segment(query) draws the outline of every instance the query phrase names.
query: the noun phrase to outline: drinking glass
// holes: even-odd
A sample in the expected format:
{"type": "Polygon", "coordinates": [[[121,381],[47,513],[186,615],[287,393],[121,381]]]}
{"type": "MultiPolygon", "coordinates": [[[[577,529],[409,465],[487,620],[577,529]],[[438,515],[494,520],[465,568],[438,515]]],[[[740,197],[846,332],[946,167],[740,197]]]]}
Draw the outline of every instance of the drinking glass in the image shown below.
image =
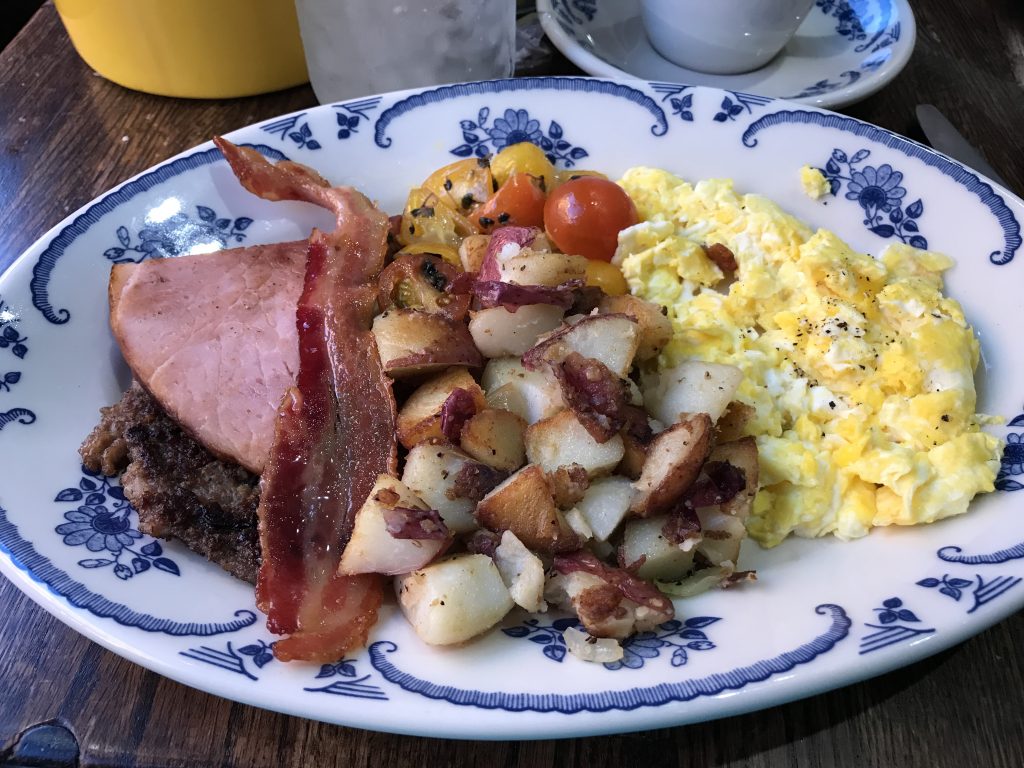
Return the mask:
{"type": "Polygon", "coordinates": [[[321,104],[379,92],[460,81],[490,79],[512,76],[515,45],[515,0],[295,0],[311,83],[321,104]]]}

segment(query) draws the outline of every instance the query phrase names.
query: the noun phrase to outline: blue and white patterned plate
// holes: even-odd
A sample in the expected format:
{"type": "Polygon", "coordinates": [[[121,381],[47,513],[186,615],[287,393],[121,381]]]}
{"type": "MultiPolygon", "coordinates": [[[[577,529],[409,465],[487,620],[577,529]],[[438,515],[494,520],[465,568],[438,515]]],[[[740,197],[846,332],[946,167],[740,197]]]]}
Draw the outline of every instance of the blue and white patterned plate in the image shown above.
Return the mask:
{"type": "Polygon", "coordinates": [[[691,179],[728,175],[740,189],[764,193],[812,224],[831,228],[869,254],[898,239],[955,255],[947,287],[963,304],[982,340],[985,364],[979,380],[982,410],[1008,417],[996,431],[1008,440],[997,492],[977,501],[969,515],[918,529],[879,530],[856,542],[791,540],[771,552],[745,547],[744,566],[758,568],[761,580],[745,589],[710,593],[679,605],[679,619],[631,642],[621,664],[592,666],[565,654],[559,617],[511,617],[501,629],[463,648],[435,649],[420,644],[393,606],[386,609],[365,650],[323,667],[277,662],[250,588],[177,545],[142,536],[117,484],[82,471],[75,451],[103,405],[115,402],[130,379],[107,327],[106,283],[112,262],[300,238],[330,218],[302,203],[267,203],[242,191],[217,151],[203,144],[124,183],[54,227],[0,277],[0,571],[59,619],[115,652],[188,685],[258,706],[364,728],[453,737],[540,738],[662,727],[765,707],[884,672],[958,643],[1024,605],[1024,476],[1024,362],[1019,341],[1024,255],[1020,255],[1024,203],[985,179],[925,147],[854,119],[788,103],[699,87],[633,81],[546,78],[451,85],[328,105],[236,131],[230,139],[260,147],[267,155],[310,163],[335,182],[358,185],[390,211],[399,211],[408,189],[441,164],[527,139],[541,145],[560,166],[597,168],[613,176],[636,164],[659,165],[691,179]],[[798,169],[808,163],[825,169],[835,194],[815,203],[801,192],[798,169]]]}
{"type": "Polygon", "coordinates": [[[593,76],[683,82],[786,99],[816,106],[837,108],[868,97],[894,78],[910,60],[917,32],[913,14],[907,0],[818,0],[794,37],[777,57],[759,70],[736,75],[714,75],[683,68],[662,57],[648,41],[640,15],[641,0],[538,0],[538,11],[543,28],[550,39],[572,62],[593,76]]]}

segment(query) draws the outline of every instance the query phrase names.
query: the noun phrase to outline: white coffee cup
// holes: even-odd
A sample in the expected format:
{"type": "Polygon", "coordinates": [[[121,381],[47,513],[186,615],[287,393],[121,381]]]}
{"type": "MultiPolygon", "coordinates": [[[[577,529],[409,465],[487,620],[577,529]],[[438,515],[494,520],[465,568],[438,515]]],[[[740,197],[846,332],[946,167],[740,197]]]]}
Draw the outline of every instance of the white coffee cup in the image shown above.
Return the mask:
{"type": "Polygon", "coordinates": [[[652,45],[662,56],[683,67],[702,72],[718,74],[735,74],[761,68],[777,55],[792,37],[813,5],[814,0],[642,0],[643,22],[652,45]]]}

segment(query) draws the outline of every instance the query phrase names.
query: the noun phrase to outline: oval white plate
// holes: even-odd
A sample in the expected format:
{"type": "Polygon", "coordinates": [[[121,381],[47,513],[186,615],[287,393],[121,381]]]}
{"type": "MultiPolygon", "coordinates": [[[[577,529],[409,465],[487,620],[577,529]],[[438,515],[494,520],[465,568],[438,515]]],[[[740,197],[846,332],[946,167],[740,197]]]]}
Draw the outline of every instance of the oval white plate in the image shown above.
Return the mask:
{"type": "Polygon", "coordinates": [[[781,98],[822,107],[838,108],[868,97],[896,77],[909,60],[915,45],[916,27],[913,12],[906,0],[817,0],[794,37],[777,57],[760,69],[736,75],[715,75],[684,68],[662,57],[650,43],[642,24],[640,0],[538,0],[538,13],[546,34],[565,56],[589,74],[604,77],[653,79],[690,83],[781,98]]]}
{"type": "Polygon", "coordinates": [[[188,685],[261,707],[364,728],[450,737],[541,738],[659,727],[729,715],[801,697],[907,664],[971,636],[1024,604],[1024,516],[1020,515],[1024,378],[1017,334],[1024,258],[1019,253],[1024,203],[928,148],[850,118],[782,102],[751,101],[741,94],[681,85],[565,78],[470,83],[378,96],[318,108],[242,129],[229,138],[312,165],[334,182],[358,185],[389,211],[400,210],[407,190],[441,164],[525,138],[540,144],[563,166],[597,168],[614,177],[636,163],[664,167],[689,178],[733,176],[739,189],[767,194],[802,219],[834,230],[870,254],[896,239],[918,238],[958,259],[947,289],[962,302],[982,340],[986,368],[980,376],[981,409],[1015,420],[997,431],[1010,439],[997,493],[978,500],[967,516],[917,529],[879,530],[856,542],[790,540],[771,552],[745,546],[743,566],[759,569],[761,581],[740,590],[710,593],[679,605],[680,621],[629,645],[624,663],[614,670],[568,657],[552,619],[511,618],[490,636],[461,648],[433,650],[418,641],[393,606],[386,609],[367,650],[325,667],[275,662],[250,588],[177,545],[141,537],[115,483],[82,472],[75,449],[96,421],[99,407],[115,402],[130,379],[107,327],[106,284],[112,260],[300,238],[330,218],[302,203],[267,203],[244,192],[210,144],[189,151],[119,186],[59,224],[0,276],[0,507],[0,569],[25,592],[64,622],[115,652],[188,685]],[[903,225],[870,228],[850,180],[886,164],[902,173],[903,225]],[[838,194],[816,203],[801,194],[797,171],[806,163],[827,169],[838,194]]]}

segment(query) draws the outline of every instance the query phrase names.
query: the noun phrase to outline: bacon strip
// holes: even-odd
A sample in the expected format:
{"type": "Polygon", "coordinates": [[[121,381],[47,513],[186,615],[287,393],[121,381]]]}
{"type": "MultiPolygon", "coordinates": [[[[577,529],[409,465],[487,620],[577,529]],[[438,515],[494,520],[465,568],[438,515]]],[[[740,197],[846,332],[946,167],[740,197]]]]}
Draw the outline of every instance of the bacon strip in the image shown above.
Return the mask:
{"type": "Polygon", "coordinates": [[[375,309],[375,288],[371,284],[383,266],[389,220],[362,195],[351,188],[331,188],[315,172],[293,163],[270,164],[257,153],[219,139],[217,143],[245,188],[265,198],[303,200],[327,207],[338,215],[337,229],[328,236],[315,231],[310,238],[303,288],[295,314],[299,343],[299,371],[295,386],[288,390],[279,409],[274,442],[262,479],[259,514],[262,561],[257,583],[257,605],[267,614],[269,631],[292,635],[274,644],[275,655],[282,660],[332,661],[364,642],[376,619],[383,593],[382,578],[376,575],[342,576],[337,573],[340,556],[350,536],[356,512],[365,501],[379,473],[396,474],[395,403],[389,380],[384,376],[370,327],[375,309]]]}

